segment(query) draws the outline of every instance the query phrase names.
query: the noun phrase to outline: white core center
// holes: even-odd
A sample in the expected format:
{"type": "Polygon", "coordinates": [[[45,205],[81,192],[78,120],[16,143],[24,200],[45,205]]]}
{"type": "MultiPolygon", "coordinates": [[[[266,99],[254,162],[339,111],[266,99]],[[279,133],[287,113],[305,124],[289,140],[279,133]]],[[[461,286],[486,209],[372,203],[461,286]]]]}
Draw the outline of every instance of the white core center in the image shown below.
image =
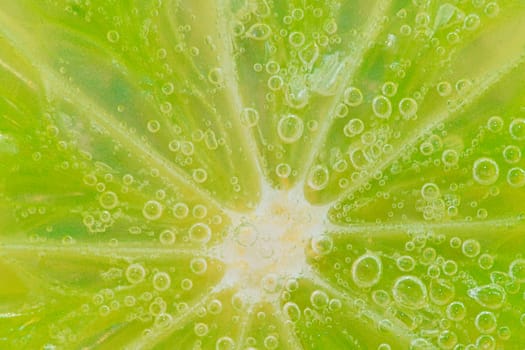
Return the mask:
{"type": "Polygon", "coordinates": [[[221,247],[220,254],[227,267],[223,281],[225,284],[239,287],[252,296],[260,298],[264,294],[277,292],[285,279],[300,275],[306,265],[307,250],[310,238],[321,233],[323,215],[314,207],[302,199],[293,198],[291,192],[285,193],[272,192],[272,196],[266,197],[254,212],[248,215],[237,218],[232,231],[221,247]]]}

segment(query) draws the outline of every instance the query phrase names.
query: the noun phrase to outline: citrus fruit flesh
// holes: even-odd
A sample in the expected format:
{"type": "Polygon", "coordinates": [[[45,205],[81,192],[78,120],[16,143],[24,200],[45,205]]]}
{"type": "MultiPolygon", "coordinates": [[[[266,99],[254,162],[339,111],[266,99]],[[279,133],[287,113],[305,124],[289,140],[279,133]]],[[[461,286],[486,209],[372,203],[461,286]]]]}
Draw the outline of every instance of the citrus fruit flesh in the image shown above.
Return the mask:
{"type": "Polygon", "coordinates": [[[380,349],[521,349],[525,343],[525,86],[525,3],[519,0],[331,0],[327,1],[215,0],[197,1],[25,0],[2,2],[0,18],[0,349],[380,349]]]}

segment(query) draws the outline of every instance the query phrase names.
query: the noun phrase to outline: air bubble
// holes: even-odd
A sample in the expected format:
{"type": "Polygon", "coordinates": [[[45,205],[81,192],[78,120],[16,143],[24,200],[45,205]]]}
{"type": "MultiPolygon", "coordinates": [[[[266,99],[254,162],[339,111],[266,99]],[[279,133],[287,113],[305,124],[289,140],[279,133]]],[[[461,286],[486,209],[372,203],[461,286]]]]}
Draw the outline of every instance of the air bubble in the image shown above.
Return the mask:
{"type": "Polygon", "coordinates": [[[390,116],[392,112],[392,108],[390,100],[386,97],[381,95],[375,97],[372,102],[372,108],[374,113],[378,118],[383,119],[388,119],[390,116]]]}
{"type": "Polygon", "coordinates": [[[452,92],[452,87],[450,83],[446,81],[444,81],[437,84],[436,89],[439,95],[443,97],[449,96],[452,92]]]}
{"type": "Polygon", "coordinates": [[[399,103],[398,108],[399,106],[399,111],[401,115],[404,119],[410,119],[416,114],[418,109],[418,105],[416,101],[412,98],[403,98],[399,103]]]}
{"type": "Polygon", "coordinates": [[[497,163],[491,158],[484,157],[477,159],[474,163],[472,173],[475,181],[482,185],[490,185],[494,184],[497,180],[499,176],[499,167],[497,163]]]}
{"type": "Polygon", "coordinates": [[[509,132],[512,138],[516,140],[525,140],[525,119],[520,118],[516,119],[515,119],[510,123],[509,128],[509,132]]]}
{"type": "Polygon", "coordinates": [[[305,42],[305,38],[303,33],[299,32],[292,32],[291,34],[290,32],[288,39],[290,44],[295,47],[302,47],[305,42]]]}
{"type": "Polygon", "coordinates": [[[171,279],[169,275],[165,272],[157,272],[153,277],[153,286],[156,290],[160,291],[164,291],[168,289],[169,288],[171,283],[171,279]]]}
{"type": "Polygon", "coordinates": [[[504,123],[503,119],[499,116],[491,116],[487,121],[487,128],[490,132],[494,133],[498,133],[502,131],[503,129],[504,123]]]}
{"type": "Polygon", "coordinates": [[[204,183],[207,179],[208,176],[207,171],[201,168],[198,168],[193,171],[192,176],[193,180],[198,183],[204,183]]]}
{"type": "Polygon", "coordinates": [[[199,322],[194,325],[194,332],[198,337],[202,337],[208,334],[209,330],[208,325],[204,323],[199,322]]]}
{"type": "Polygon", "coordinates": [[[172,211],[175,218],[179,219],[183,219],[187,217],[189,213],[189,209],[187,205],[185,203],[179,202],[174,205],[172,211]]]}
{"type": "Polygon", "coordinates": [[[274,350],[278,348],[279,344],[278,338],[273,335],[268,335],[264,340],[263,342],[265,349],[270,350],[274,350]]]}
{"type": "Polygon", "coordinates": [[[304,127],[304,123],[302,119],[297,116],[292,114],[288,114],[280,119],[277,126],[277,133],[281,140],[285,143],[293,143],[299,140],[303,133],[304,127]]]}
{"type": "Polygon", "coordinates": [[[311,303],[313,307],[317,309],[321,309],[325,308],[328,304],[329,303],[329,299],[328,295],[324,292],[320,290],[316,290],[311,294],[310,299],[311,303]]]}
{"type": "Polygon", "coordinates": [[[429,294],[430,300],[434,303],[438,305],[445,305],[449,303],[453,299],[455,295],[455,290],[454,285],[450,281],[443,279],[435,279],[431,281],[429,289],[429,294]]]}
{"type": "Polygon", "coordinates": [[[502,307],[505,302],[506,298],[506,293],[504,289],[500,285],[496,284],[490,284],[482,286],[473,288],[468,290],[468,295],[472,298],[479,304],[484,307],[491,309],[498,309],[502,307]]]}
{"type": "Polygon", "coordinates": [[[405,255],[406,256],[401,256],[396,259],[396,265],[400,271],[407,272],[411,271],[414,269],[415,265],[415,261],[411,256],[405,255]]]}
{"type": "Polygon", "coordinates": [[[326,235],[321,235],[313,238],[312,237],[311,245],[312,249],[316,254],[320,255],[324,255],[328,254],[332,251],[333,247],[333,241],[331,237],[326,235]]]}
{"type": "Polygon", "coordinates": [[[509,168],[506,179],[508,184],[513,187],[517,188],[522,187],[525,185],[525,170],[519,167],[515,167],[510,169],[509,168]]]}
{"type": "Polygon", "coordinates": [[[289,164],[285,163],[279,163],[276,167],[275,171],[277,176],[284,179],[289,177],[291,173],[291,168],[289,164]]]}
{"type": "Polygon", "coordinates": [[[506,162],[510,164],[514,164],[520,161],[522,155],[519,147],[515,145],[509,145],[504,148],[503,152],[503,156],[506,162]]]}
{"type": "Polygon", "coordinates": [[[298,322],[301,317],[301,311],[297,305],[296,303],[290,302],[286,302],[288,303],[284,304],[283,309],[284,312],[293,323],[298,322]]]}
{"type": "Polygon", "coordinates": [[[218,339],[216,343],[215,350],[234,350],[235,348],[235,343],[233,339],[229,337],[222,337],[218,339]]]}
{"type": "Polygon", "coordinates": [[[117,195],[113,192],[112,191],[108,191],[102,193],[99,198],[99,204],[100,204],[102,208],[110,210],[114,208],[118,205],[118,199],[117,195]]]}
{"type": "Polygon", "coordinates": [[[379,257],[373,254],[368,253],[361,256],[355,260],[352,266],[352,277],[354,282],[358,287],[363,288],[368,288],[373,286],[378,283],[381,277],[383,269],[381,261],[379,257]]]}
{"type": "Polygon", "coordinates": [[[270,27],[266,24],[262,23],[255,23],[248,29],[246,33],[246,37],[251,39],[260,41],[268,39],[272,33],[272,31],[270,27]]]}
{"type": "Polygon", "coordinates": [[[480,252],[481,247],[479,242],[477,240],[473,239],[468,239],[463,242],[462,247],[462,253],[467,257],[472,258],[477,256],[480,252]]]}
{"type": "Polygon", "coordinates": [[[475,321],[475,325],[477,329],[480,333],[487,334],[491,333],[495,331],[497,326],[497,321],[495,316],[492,312],[488,311],[482,311],[476,316],[475,321]]]}
{"type": "Polygon", "coordinates": [[[148,220],[156,220],[160,218],[162,214],[163,210],[163,209],[162,205],[158,202],[154,200],[150,200],[145,203],[145,204],[142,211],[144,217],[148,220]]]}
{"type": "Polygon", "coordinates": [[[153,133],[157,133],[160,129],[160,124],[158,120],[149,120],[146,125],[149,132],[153,133]]]}
{"type": "Polygon", "coordinates": [[[510,266],[509,267],[509,275],[516,280],[517,283],[525,283],[525,259],[521,258],[522,259],[517,259],[511,262],[510,266]]]}
{"type": "Polygon", "coordinates": [[[224,82],[224,77],[223,72],[221,68],[214,68],[210,70],[208,74],[208,79],[212,84],[217,85],[222,85],[224,82]]]}
{"type": "Polygon", "coordinates": [[[203,258],[195,258],[191,260],[190,265],[190,270],[195,274],[200,275],[205,273],[207,269],[207,263],[205,259],[203,258]]]}
{"type": "Polygon", "coordinates": [[[203,223],[196,223],[190,227],[189,232],[190,240],[191,240],[196,243],[206,244],[211,238],[211,230],[207,224],[203,223]]]}
{"type": "Polygon", "coordinates": [[[467,312],[464,303],[459,301],[456,301],[449,304],[446,309],[446,313],[448,318],[453,321],[462,321],[465,317],[467,312]]]}
{"type": "Polygon", "coordinates": [[[345,89],[343,99],[346,104],[351,107],[355,107],[360,105],[363,101],[363,95],[360,89],[356,87],[349,87],[345,89]]]}
{"type": "Polygon", "coordinates": [[[247,107],[242,110],[240,118],[241,118],[241,121],[245,126],[250,128],[256,126],[259,120],[259,114],[257,110],[256,109],[247,107]]]}
{"type": "Polygon", "coordinates": [[[321,165],[315,165],[310,171],[307,179],[307,183],[309,187],[316,191],[322,190],[328,185],[329,179],[329,171],[325,166],[321,165]]]}
{"type": "Polygon", "coordinates": [[[112,43],[114,43],[118,42],[120,38],[120,34],[116,31],[115,30],[111,30],[109,31],[108,31],[106,36],[108,41],[112,43]]]}
{"type": "Polygon", "coordinates": [[[160,233],[159,238],[161,244],[166,245],[171,245],[175,243],[176,238],[175,233],[171,230],[165,230],[160,233]]]}
{"type": "Polygon", "coordinates": [[[479,27],[480,23],[480,19],[478,15],[474,14],[470,14],[466,16],[464,22],[464,28],[471,31],[475,30],[479,27]]]}
{"type": "Polygon", "coordinates": [[[397,93],[398,86],[397,83],[396,83],[389,81],[384,83],[381,89],[382,92],[385,96],[392,97],[397,93]]]}
{"type": "Polygon", "coordinates": [[[361,134],[364,130],[364,124],[362,120],[357,118],[352,118],[354,119],[349,120],[345,126],[344,125],[343,131],[344,135],[348,137],[353,137],[353,136],[361,134]]]}
{"type": "Polygon", "coordinates": [[[421,190],[421,194],[424,199],[428,201],[432,201],[438,199],[440,196],[440,191],[438,186],[434,183],[427,183],[422,186],[421,190]]]}
{"type": "Polygon", "coordinates": [[[146,272],[143,266],[139,264],[132,264],[127,267],[125,274],[127,279],[129,283],[133,284],[137,284],[143,281],[145,277],[146,273],[146,272]]]}
{"type": "Polygon", "coordinates": [[[421,280],[417,277],[408,275],[409,276],[403,276],[397,279],[394,284],[392,291],[393,296],[395,301],[400,305],[407,308],[416,310],[422,308],[426,305],[427,301],[427,290],[425,286],[421,280]]]}

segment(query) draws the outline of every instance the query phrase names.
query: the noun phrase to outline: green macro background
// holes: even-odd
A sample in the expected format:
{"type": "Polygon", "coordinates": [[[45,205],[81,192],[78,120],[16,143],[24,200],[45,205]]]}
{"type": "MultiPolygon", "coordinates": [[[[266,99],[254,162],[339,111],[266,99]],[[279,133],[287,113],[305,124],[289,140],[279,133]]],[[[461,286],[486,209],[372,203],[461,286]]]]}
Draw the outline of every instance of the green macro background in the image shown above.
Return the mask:
{"type": "MultiPolygon", "coordinates": [[[[525,1],[515,0],[0,0],[0,349],[265,349],[378,349],[525,349],[525,157],[525,1]],[[272,275],[250,290],[244,284],[222,282],[231,268],[220,249],[234,236],[238,216],[265,222],[276,215],[297,224],[293,206],[281,213],[259,214],[260,203],[277,202],[289,195],[322,223],[310,236],[292,236],[292,243],[304,253],[303,272],[291,275],[276,254],[272,275]]],[[[272,229],[264,237],[278,239],[272,229]]]]}

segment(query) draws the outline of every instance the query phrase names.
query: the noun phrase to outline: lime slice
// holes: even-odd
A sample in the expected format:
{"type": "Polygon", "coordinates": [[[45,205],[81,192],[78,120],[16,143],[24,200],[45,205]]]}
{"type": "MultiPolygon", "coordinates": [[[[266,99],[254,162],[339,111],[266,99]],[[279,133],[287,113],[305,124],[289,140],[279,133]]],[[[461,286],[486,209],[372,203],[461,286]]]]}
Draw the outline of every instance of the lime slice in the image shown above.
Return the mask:
{"type": "Polygon", "coordinates": [[[0,18],[0,348],[5,349],[457,349],[517,349],[525,344],[525,149],[525,34],[525,5],[519,0],[471,0],[281,1],[259,0],[176,1],[22,0],[3,3],[0,18]]]}

